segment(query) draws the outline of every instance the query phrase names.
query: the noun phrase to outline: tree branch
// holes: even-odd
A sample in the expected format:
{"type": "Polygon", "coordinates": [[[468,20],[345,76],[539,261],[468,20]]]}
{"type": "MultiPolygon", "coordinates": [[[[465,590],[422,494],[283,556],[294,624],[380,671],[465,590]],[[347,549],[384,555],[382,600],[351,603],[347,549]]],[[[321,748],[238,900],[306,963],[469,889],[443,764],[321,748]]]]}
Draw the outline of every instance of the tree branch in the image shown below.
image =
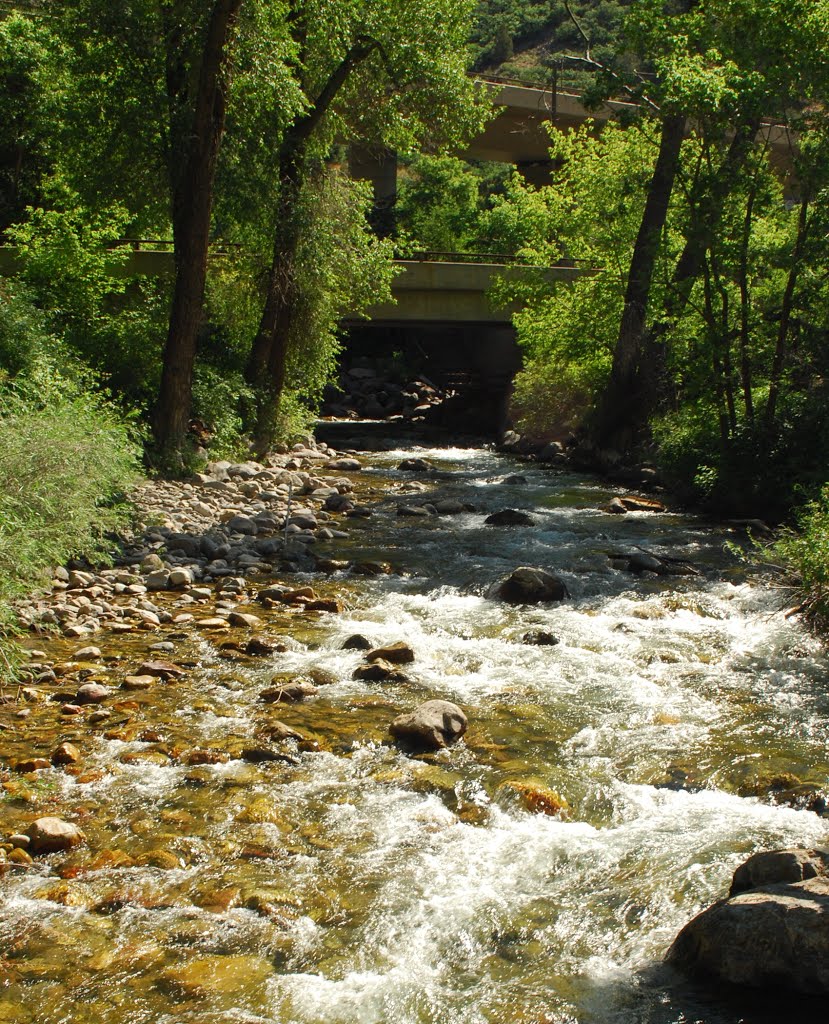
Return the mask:
{"type": "Polygon", "coordinates": [[[366,37],[359,37],[346,53],[342,60],[330,74],[309,111],[297,121],[291,133],[293,143],[301,143],[308,139],[331,106],[337,94],[348,78],[353,69],[379,48],[377,42],[366,37]]]}

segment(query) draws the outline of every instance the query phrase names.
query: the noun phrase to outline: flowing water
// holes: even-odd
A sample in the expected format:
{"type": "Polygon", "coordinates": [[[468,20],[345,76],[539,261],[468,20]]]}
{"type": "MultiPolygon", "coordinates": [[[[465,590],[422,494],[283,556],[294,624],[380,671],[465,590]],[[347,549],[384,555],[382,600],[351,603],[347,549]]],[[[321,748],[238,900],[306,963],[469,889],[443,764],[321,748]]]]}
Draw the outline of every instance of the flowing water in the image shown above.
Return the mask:
{"type": "MultiPolygon", "coordinates": [[[[781,595],[728,547],[729,533],[674,514],[605,515],[608,490],[590,480],[517,463],[480,448],[423,451],[439,469],[427,492],[471,502],[480,511],[423,519],[398,518],[397,502],[424,500],[396,465],[409,451],[388,452],[368,458],[359,486],[379,504],[370,520],[345,520],[351,535],[331,555],[392,562],[394,575],[332,577],[326,586],[349,602],[344,615],[288,615],[274,621],[289,648],[268,662],[223,657],[217,642],[188,636],[178,641],[194,666],[186,681],[137,696],[122,707],[123,725],[97,731],[81,775],[44,771],[0,800],[3,832],[57,806],[81,820],[89,848],[40,860],[34,869],[0,879],[0,1022],[372,1024],[734,1023],[812,1018],[808,1005],[775,1007],[688,984],[658,964],[683,923],[726,891],[734,867],[757,849],[826,843],[829,823],[815,812],[776,802],[774,792],[821,790],[829,779],[827,657],[800,627],[779,614],[781,595]],[[390,745],[386,729],[391,718],[434,696],[459,703],[471,721],[463,743],[434,755],[411,758],[390,745]],[[293,750],[295,763],[187,763],[187,748],[233,751],[252,744],[277,718],[316,740],[321,750],[293,750]],[[563,575],[573,598],[560,605],[515,608],[486,599],[486,588],[521,563],[543,566],[563,575]],[[417,653],[406,683],[364,683],[350,678],[362,655],[341,646],[355,632],[380,644],[405,639],[417,653]],[[323,670],[333,681],[303,705],[265,706],[256,699],[275,671],[300,674],[323,670]],[[692,561],[701,575],[640,578],[613,567],[611,557],[640,549],[692,561]],[[533,512],[535,527],[484,527],[485,514],[506,506],[533,512]],[[527,646],[522,635],[540,628],[560,638],[557,646],[527,646]],[[527,483],[502,482],[519,471],[527,483]]],[[[118,638],[123,663],[135,664],[159,635],[118,638]]]]}

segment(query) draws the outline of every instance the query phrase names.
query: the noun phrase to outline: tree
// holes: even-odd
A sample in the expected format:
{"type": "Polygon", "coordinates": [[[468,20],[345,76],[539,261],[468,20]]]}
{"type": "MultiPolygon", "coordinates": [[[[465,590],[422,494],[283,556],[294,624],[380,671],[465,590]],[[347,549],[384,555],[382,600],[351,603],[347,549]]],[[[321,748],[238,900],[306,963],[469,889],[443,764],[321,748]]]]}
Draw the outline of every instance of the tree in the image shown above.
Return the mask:
{"type": "Polygon", "coordinates": [[[176,275],[158,399],[154,420],[155,440],[161,450],[180,450],[187,431],[191,405],[193,373],[199,330],[202,322],[216,165],[224,131],[227,105],[228,48],[242,0],[215,0],[209,12],[199,47],[182,45],[186,31],[183,11],[164,7],[166,50],[166,79],[170,137],[169,164],[172,198],[172,218],[176,275]]]}
{"type": "Polygon", "coordinates": [[[258,391],[256,446],[262,453],[272,439],[291,343],[297,343],[294,321],[300,301],[295,261],[302,236],[302,195],[314,168],[324,157],[335,137],[343,142],[360,141],[412,149],[428,134],[431,144],[455,142],[481,124],[483,104],[477,102],[473,85],[465,75],[465,43],[472,6],[469,0],[396,0],[391,4],[377,0],[350,0],[333,4],[328,0],[295,0],[286,19],[294,46],[293,70],[303,95],[303,106],[285,128],[277,154],[271,257],[263,311],[248,363],[247,379],[258,391]]]}

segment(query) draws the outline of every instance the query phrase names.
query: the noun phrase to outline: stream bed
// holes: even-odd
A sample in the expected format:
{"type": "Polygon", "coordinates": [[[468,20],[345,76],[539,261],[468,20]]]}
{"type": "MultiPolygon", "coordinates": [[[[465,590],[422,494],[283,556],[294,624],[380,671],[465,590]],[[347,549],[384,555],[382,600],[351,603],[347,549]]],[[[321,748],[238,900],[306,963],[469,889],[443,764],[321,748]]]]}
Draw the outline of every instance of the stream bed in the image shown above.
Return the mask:
{"type": "MultiPolygon", "coordinates": [[[[734,868],[756,850],[827,843],[829,822],[813,810],[829,779],[829,659],[814,639],[780,612],[784,599],[762,571],[734,554],[735,533],[674,513],[603,513],[612,489],[589,478],[516,461],[483,448],[402,449],[364,455],[357,492],[375,508],[370,518],[341,520],[349,536],[325,545],[328,557],[390,563],[391,574],[298,579],[345,601],[344,614],[273,612],[267,626],[285,648],[267,659],[235,657],[207,635],[174,628],[106,641],[127,662],[145,659],[149,645],[173,635],[187,678],[133,695],[85,747],[83,772],[51,769],[17,779],[0,798],[0,834],[59,808],[84,828],[87,845],[0,878],[0,1021],[27,1024],[616,1024],[731,1024],[814,1019],[813,1003],[787,1004],[690,985],[660,963],[676,934],[692,916],[726,893],[734,868]],[[462,742],[437,754],[409,757],[390,742],[388,723],[433,696],[460,704],[471,723],[462,742]],[[486,598],[488,586],[520,564],[544,567],[564,578],[572,598],[560,604],[517,608],[486,598]],[[342,646],[353,633],[380,645],[403,640],[416,652],[403,683],[352,680],[364,654],[342,646]],[[699,576],[637,576],[614,567],[613,556],[642,550],[691,562],[699,576]],[[275,673],[315,678],[320,693],[299,704],[264,705],[258,698],[275,673]],[[460,499],[476,509],[451,516],[400,517],[396,507],[437,497],[460,499]],[[237,753],[279,734],[280,721],[304,738],[283,743],[281,760],[252,764],[237,753]],[[486,527],[485,515],[507,507],[531,513],[532,527],[486,527]],[[395,467],[412,455],[429,458],[436,472],[414,478],[395,467]],[[523,642],[531,630],[555,634],[552,647],[523,642]]],[[[72,645],[54,640],[52,655],[68,658],[72,645]]]]}

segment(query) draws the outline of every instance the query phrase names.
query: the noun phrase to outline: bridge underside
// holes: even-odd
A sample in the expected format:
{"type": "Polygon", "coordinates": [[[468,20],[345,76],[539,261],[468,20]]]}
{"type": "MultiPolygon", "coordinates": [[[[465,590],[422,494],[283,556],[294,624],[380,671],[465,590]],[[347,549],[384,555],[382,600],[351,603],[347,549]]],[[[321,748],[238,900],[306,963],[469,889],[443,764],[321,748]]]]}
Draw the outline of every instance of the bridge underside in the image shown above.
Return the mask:
{"type": "Polygon", "coordinates": [[[445,428],[497,436],[506,426],[512,381],[522,362],[514,330],[511,326],[491,324],[439,325],[432,323],[372,323],[350,327],[345,337],[341,365],[362,361],[378,367],[399,361],[411,373],[424,375],[443,391],[455,392],[432,414],[431,421],[445,428]]]}

